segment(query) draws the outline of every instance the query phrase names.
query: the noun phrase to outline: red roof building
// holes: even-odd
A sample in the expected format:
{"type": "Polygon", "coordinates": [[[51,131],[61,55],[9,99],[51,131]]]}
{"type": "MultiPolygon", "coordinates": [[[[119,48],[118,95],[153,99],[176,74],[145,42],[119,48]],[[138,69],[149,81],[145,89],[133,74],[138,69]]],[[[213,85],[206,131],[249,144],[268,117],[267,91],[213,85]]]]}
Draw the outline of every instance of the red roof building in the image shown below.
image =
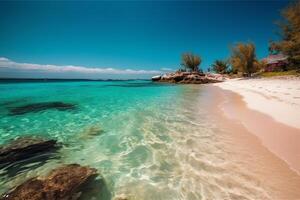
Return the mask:
{"type": "Polygon", "coordinates": [[[281,54],[278,54],[274,55],[270,55],[262,60],[266,63],[265,71],[267,72],[276,71],[281,71],[287,66],[288,62],[288,56],[281,54]]]}

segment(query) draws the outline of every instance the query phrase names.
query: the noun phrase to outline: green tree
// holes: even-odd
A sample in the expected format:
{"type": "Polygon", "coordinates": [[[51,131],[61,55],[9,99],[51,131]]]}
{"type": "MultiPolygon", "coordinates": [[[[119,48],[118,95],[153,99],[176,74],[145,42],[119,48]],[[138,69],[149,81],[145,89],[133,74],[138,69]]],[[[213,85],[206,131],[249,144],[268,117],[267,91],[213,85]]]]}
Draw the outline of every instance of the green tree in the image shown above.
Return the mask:
{"type": "Polygon", "coordinates": [[[228,72],[229,66],[227,62],[222,60],[216,60],[212,66],[213,71],[215,71],[217,73],[224,74],[228,72]]]}
{"type": "Polygon", "coordinates": [[[257,67],[257,63],[258,63],[255,52],[255,45],[252,43],[238,43],[233,47],[232,48],[232,54],[231,52],[230,62],[233,68],[233,69],[248,75],[249,76],[256,71],[257,67]]]}
{"type": "Polygon", "coordinates": [[[183,54],[182,55],[182,61],[181,65],[185,68],[195,72],[198,72],[199,71],[199,67],[201,63],[201,61],[202,61],[200,56],[195,55],[191,53],[185,53],[183,54]]]}
{"type": "Polygon", "coordinates": [[[290,4],[289,6],[282,10],[281,14],[284,19],[284,20],[279,23],[280,30],[281,36],[281,40],[276,42],[271,42],[270,45],[269,49],[272,53],[276,53],[280,52],[285,54],[285,55],[289,56],[289,62],[291,66],[300,68],[300,0],[299,0],[290,4]]]}

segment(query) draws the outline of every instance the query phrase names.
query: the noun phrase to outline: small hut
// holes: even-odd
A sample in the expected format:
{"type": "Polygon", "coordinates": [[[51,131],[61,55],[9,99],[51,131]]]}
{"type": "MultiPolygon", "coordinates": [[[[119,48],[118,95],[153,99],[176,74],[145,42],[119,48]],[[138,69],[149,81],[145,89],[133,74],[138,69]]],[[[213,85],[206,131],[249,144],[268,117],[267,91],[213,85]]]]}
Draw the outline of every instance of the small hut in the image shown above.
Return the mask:
{"type": "Polygon", "coordinates": [[[288,63],[288,56],[287,56],[283,54],[278,54],[274,55],[270,55],[262,60],[266,63],[266,66],[264,70],[267,72],[278,71],[282,71],[287,67],[288,63]]]}

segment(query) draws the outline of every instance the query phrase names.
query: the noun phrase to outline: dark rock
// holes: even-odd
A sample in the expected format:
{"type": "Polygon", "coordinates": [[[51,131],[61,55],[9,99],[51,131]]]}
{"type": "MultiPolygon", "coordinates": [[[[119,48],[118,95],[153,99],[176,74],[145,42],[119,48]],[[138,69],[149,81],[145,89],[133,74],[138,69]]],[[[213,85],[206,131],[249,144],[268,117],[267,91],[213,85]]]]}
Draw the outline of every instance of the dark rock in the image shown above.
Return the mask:
{"type": "Polygon", "coordinates": [[[157,81],[161,79],[161,76],[159,75],[155,76],[154,75],[151,79],[153,80],[151,81],[157,81]]]}
{"type": "Polygon", "coordinates": [[[27,173],[40,167],[49,162],[49,160],[59,160],[61,155],[57,153],[57,149],[53,149],[55,150],[48,151],[41,154],[38,154],[34,156],[27,159],[15,162],[9,165],[5,165],[4,168],[1,169],[0,173],[0,177],[7,179],[12,179],[23,173],[27,173]]]}
{"type": "Polygon", "coordinates": [[[77,107],[73,104],[66,103],[60,102],[45,102],[41,103],[37,103],[29,104],[22,106],[10,108],[9,109],[11,115],[20,115],[32,112],[38,112],[49,109],[55,109],[60,111],[71,110],[69,109],[74,109],[77,107]]]}
{"type": "Polygon", "coordinates": [[[2,167],[18,161],[28,159],[33,157],[39,154],[43,154],[45,152],[51,151],[57,148],[56,141],[54,140],[46,140],[38,138],[23,137],[15,140],[14,140],[7,145],[3,147],[0,147],[0,167],[2,167]]]}
{"type": "Polygon", "coordinates": [[[99,125],[92,125],[88,127],[83,130],[84,131],[79,134],[79,139],[90,139],[100,135],[105,132],[103,130],[99,125]]]}
{"type": "Polygon", "coordinates": [[[15,189],[8,193],[3,195],[2,200],[65,200],[69,200],[78,199],[81,194],[81,187],[89,181],[97,176],[96,169],[81,166],[77,164],[69,164],[71,165],[66,165],[51,171],[49,175],[45,178],[33,178],[26,181],[22,184],[16,187],[15,189]]]}
{"type": "Polygon", "coordinates": [[[151,79],[154,81],[161,82],[175,83],[186,84],[199,84],[214,83],[221,82],[221,81],[217,79],[212,77],[208,77],[208,76],[202,73],[198,72],[175,72],[177,73],[172,73],[163,75],[161,78],[162,79],[155,80],[151,79]]]}
{"type": "Polygon", "coordinates": [[[85,183],[82,187],[80,187],[81,194],[79,198],[79,200],[97,200],[112,199],[112,194],[109,189],[108,186],[103,178],[100,176],[99,178],[95,179],[91,179],[85,183]]]}
{"type": "Polygon", "coordinates": [[[178,74],[180,75],[175,75],[173,78],[174,81],[177,82],[181,81],[186,77],[184,75],[178,74]]]}

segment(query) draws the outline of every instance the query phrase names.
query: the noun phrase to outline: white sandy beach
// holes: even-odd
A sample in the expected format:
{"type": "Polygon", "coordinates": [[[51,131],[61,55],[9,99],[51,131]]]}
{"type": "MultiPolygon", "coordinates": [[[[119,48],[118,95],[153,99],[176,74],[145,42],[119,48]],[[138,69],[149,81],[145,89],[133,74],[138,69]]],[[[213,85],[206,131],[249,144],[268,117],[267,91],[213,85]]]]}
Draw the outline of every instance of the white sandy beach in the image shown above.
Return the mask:
{"type": "Polygon", "coordinates": [[[222,89],[224,95],[227,99],[221,108],[226,116],[241,124],[250,132],[257,136],[265,147],[286,162],[289,166],[300,174],[300,79],[296,78],[283,79],[273,78],[263,78],[261,79],[236,79],[214,84],[216,86],[222,89]],[[235,98],[229,97],[233,95],[236,96],[235,98]]]}
{"type": "Polygon", "coordinates": [[[214,84],[224,89],[232,91],[241,95],[249,108],[263,113],[272,117],[274,120],[292,127],[300,129],[300,79],[289,79],[291,80],[283,79],[267,78],[265,79],[251,79],[247,80],[241,79],[237,79],[229,80],[225,82],[214,84]]]}

